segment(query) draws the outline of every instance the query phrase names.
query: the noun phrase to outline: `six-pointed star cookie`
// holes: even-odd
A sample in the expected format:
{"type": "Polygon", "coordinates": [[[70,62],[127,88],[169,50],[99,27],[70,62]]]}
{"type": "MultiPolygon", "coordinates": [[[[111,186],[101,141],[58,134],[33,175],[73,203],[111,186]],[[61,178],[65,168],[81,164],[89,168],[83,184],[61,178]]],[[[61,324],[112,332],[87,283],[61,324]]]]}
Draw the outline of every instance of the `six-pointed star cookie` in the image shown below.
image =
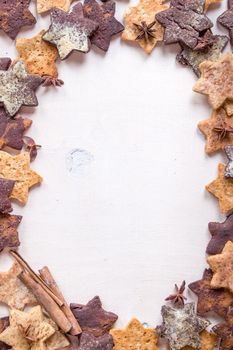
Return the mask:
{"type": "Polygon", "coordinates": [[[9,271],[3,272],[0,273],[0,302],[6,304],[11,308],[19,309],[23,309],[27,305],[35,304],[36,300],[32,293],[28,289],[20,280],[18,276],[19,276],[22,270],[18,263],[14,263],[9,271]]]}
{"type": "Polygon", "coordinates": [[[19,59],[25,63],[28,73],[33,74],[38,74],[43,77],[44,75],[53,77],[57,79],[58,73],[57,68],[55,62],[58,57],[58,53],[56,48],[52,45],[42,39],[42,37],[46,30],[42,30],[35,36],[31,38],[23,38],[17,39],[16,44],[16,48],[19,54],[19,59]]]}
{"type": "Polygon", "coordinates": [[[167,5],[163,4],[161,0],[140,0],[136,7],[129,7],[126,11],[124,17],[124,21],[125,29],[122,34],[122,40],[137,42],[147,54],[151,53],[156,44],[163,39],[164,29],[155,18],[155,14],[166,9],[167,9],[167,5]],[[153,23],[152,30],[152,35],[149,35],[148,38],[144,35],[142,37],[138,37],[140,33],[137,25],[142,25],[140,24],[145,23],[145,25],[149,26],[153,23]]]}
{"type": "Polygon", "coordinates": [[[165,27],[164,40],[165,44],[179,43],[187,46],[193,50],[198,44],[199,38],[201,33],[208,29],[212,27],[212,23],[204,13],[204,1],[202,0],[197,1],[191,0],[173,0],[170,4],[170,8],[159,13],[157,13],[155,17],[162,26],[165,27]]]}
{"type": "Polygon", "coordinates": [[[85,17],[97,23],[99,27],[95,31],[90,37],[91,43],[104,51],[108,50],[112,36],[122,32],[124,28],[122,24],[116,20],[114,16],[115,12],[115,2],[110,0],[105,3],[100,4],[94,0],[85,0],[84,3],[83,9],[85,17]]]}
{"type": "Polygon", "coordinates": [[[22,216],[14,215],[8,215],[0,214],[0,251],[1,251],[6,248],[10,248],[12,249],[17,247],[20,245],[20,241],[19,241],[17,229],[22,219],[22,216]]]}
{"type": "Polygon", "coordinates": [[[71,309],[74,315],[77,319],[79,323],[82,330],[90,333],[97,337],[100,336],[109,331],[118,318],[114,313],[105,311],[102,307],[101,299],[97,296],[92,299],[85,305],[79,304],[71,304],[71,309]]]}
{"type": "Polygon", "coordinates": [[[225,165],[221,163],[218,166],[218,175],[217,179],[213,181],[209,184],[206,186],[206,190],[213,194],[219,201],[219,205],[221,213],[227,213],[233,209],[233,179],[229,179],[225,178],[225,165]]]}
{"type": "Polygon", "coordinates": [[[189,284],[189,289],[196,294],[198,298],[197,307],[197,311],[199,315],[203,315],[208,312],[214,312],[220,316],[225,317],[228,311],[228,307],[233,304],[233,294],[223,289],[212,289],[210,284],[213,276],[213,272],[209,269],[205,269],[201,280],[189,284]]]}
{"type": "Polygon", "coordinates": [[[158,350],[157,344],[158,336],[153,328],[146,328],[136,319],[132,319],[128,325],[125,329],[112,329],[110,332],[113,338],[114,345],[113,350],[127,350],[131,349],[150,350],[158,350]]]}
{"type": "Polygon", "coordinates": [[[210,222],[208,226],[210,232],[212,236],[212,237],[207,247],[206,252],[207,254],[212,255],[218,254],[221,253],[225,245],[228,241],[232,241],[233,243],[233,214],[230,214],[226,219],[225,221],[221,223],[217,222],[210,222]]]}
{"type": "Polygon", "coordinates": [[[224,247],[221,254],[214,255],[207,258],[207,261],[210,266],[210,267],[214,274],[210,284],[212,288],[225,288],[233,292],[233,242],[229,241],[228,241],[224,247]]]}
{"type": "Polygon", "coordinates": [[[194,86],[193,89],[194,91],[208,96],[209,103],[215,110],[222,106],[227,99],[232,100],[233,98],[233,61],[232,54],[228,54],[223,55],[217,62],[206,61],[200,64],[201,77],[194,86]]]}
{"type": "Polygon", "coordinates": [[[34,17],[28,9],[31,0],[0,0],[0,12],[1,16],[0,27],[11,39],[15,39],[21,28],[26,26],[30,26],[36,23],[36,21],[34,17]]]}
{"type": "Polygon", "coordinates": [[[181,64],[190,66],[198,77],[200,77],[201,73],[199,67],[201,63],[207,60],[215,62],[214,61],[218,60],[222,51],[228,42],[228,38],[226,36],[214,35],[210,34],[212,35],[212,39],[213,41],[211,45],[204,50],[194,50],[184,46],[181,51],[177,56],[177,59],[181,64]]]}
{"type": "Polygon", "coordinates": [[[13,350],[39,350],[46,349],[45,342],[49,337],[55,333],[55,329],[46,321],[44,316],[42,312],[41,306],[35,306],[28,312],[26,312],[14,309],[10,311],[10,326],[5,329],[0,335],[0,340],[11,346],[13,350]]]}
{"type": "Polygon", "coordinates": [[[233,145],[226,145],[224,149],[228,159],[228,162],[225,169],[225,177],[228,178],[233,178],[233,145]]]}
{"type": "Polygon", "coordinates": [[[0,107],[0,149],[1,149],[5,146],[18,150],[21,150],[24,144],[23,138],[24,134],[25,131],[31,126],[32,122],[30,119],[17,116],[13,119],[8,116],[3,107],[0,107]]]}
{"type": "Polygon", "coordinates": [[[37,0],[37,11],[39,14],[52,10],[53,8],[57,8],[62,10],[64,11],[68,11],[71,4],[73,0],[37,0]]]}
{"type": "Polygon", "coordinates": [[[179,350],[186,346],[190,346],[195,349],[199,349],[201,346],[201,341],[200,334],[204,329],[208,327],[209,323],[210,322],[203,319],[196,315],[194,303],[188,303],[182,308],[175,309],[169,306],[163,306],[161,312],[163,320],[163,324],[160,328],[161,336],[167,339],[169,343],[171,350],[179,350]]]}
{"type": "Polygon", "coordinates": [[[2,103],[11,117],[17,113],[21,106],[37,106],[38,102],[35,93],[35,91],[41,83],[42,81],[41,77],[36,75],[29,75],[26,70],[24,63],[22,61],[18,61],[6,71],[0,71],[0,103],[2,103]]]}
{"type": "Polygon", "coordinates": [[[232,349],[233,345],[233,309],[231,306],[226,317],[226,321],[222,323],[220,323],[213,327],[213,331],[219,336],[221,340],[220,343],[220,349],[223,350],[227,350],[232,349]]]}
{"type": "Polygon", "coordinates": [[[231,5],[230,7],[230,2],[228,2],[228,10],[223,13],[223,14],[218,17],[217,21],[223,26],[229,30],[229,34],[231,43],[233,46],[233,8],[231,5]]]}
{"type": "Polygon", "coordinates": [[[30,169],[30,156],[28,152],[23,152],[17,155],[13,156],[5,152],[0,151],[0,177],[13,180],[15,181],[15,185],[11,194],[11,198],[13,198],[24,204],[27,202],[29,189],[33,186],[42,182],[42,177],[40,176],[34,171],[30,169]]]}
{"type": "Polygon", "coordinates": [[[198,126],[200,130],[204,135],[206,137],[206,141],[205,150],[207,154],[211,154],[219,150],[223,149],[225,145],[233,143],[233,118],[229,118],[224,108],[221,108],[213,112],[211,118],[199,122],[198,126]]]}
{"type": "Polygon", "coordinates": [[[97,23],[89,19],[84,17],[82,5],[83,4],[79,3],[73,6],[71,13],[67,13],[61,10],[57,9],[53,9],[51,12],[51,25],[48,31],[43,35],[43,39],[49,42],[57,47],[60,58],[63,59],[67,58],[74,50],[79,51],[85,53],[89,51],[89,38],[92,33],[97,29],[98,25],[97,23]]]}

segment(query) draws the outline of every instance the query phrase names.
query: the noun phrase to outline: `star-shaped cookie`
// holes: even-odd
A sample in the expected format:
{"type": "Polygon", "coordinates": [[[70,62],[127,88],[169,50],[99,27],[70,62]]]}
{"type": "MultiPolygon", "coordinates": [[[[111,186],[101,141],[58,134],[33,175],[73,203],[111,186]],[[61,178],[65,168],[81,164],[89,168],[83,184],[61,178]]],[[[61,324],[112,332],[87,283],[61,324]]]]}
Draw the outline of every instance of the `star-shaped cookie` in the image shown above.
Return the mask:
{"type": "Polygon", "coordinates": [[[9,0],[11,1],[0,0],[0,10],[1,16],[0,27],[11,39],[15,39],[21,28],[26,26],[30,26],[36,23],[36,21],[34,17],[28,8],[31,0],[9,0]]]}
{"type": "Polygon", "coordinates": [[[194,50],[184,46],[181,51],[177,56],[177,59],[181,64],[192,67],[193,70],[195,74],[199,77],[200,77],[201,73],[199,67],[201,63],[207,60],[209,61],[213,61],[213,62],[218,60],[220,56],[222,51],[228,42],[228,38],[227,36],[217,35],[212,35],[211,33],[212,39],[210,40],[213,40],[212,44],[204,50],[194,50]]]}
{"type": "Polygon", "coordinates": [[[229,179],[225,178],[225,165],[221,163],[218,166],[218,175],[217,179],[213,181],[208,185],[206,186],[206,190],[210,192],[212,194],[219,200],[219,204],[220,210],[222,213],[226,213],[230,212],[233,208],[233,179],[229,179]]]}
{"type": "Polygon", "coordinates": [[[204,329],[208,327],[209,323],[210,322],[203,319],[196,315],[194,303],[186,303],[183,308],[177,308],[175,309],[169,306],[163,306],[161,312],[163,320],[163,324],[160,328],[161,336],[167,339],[169,343],[171,350],[180,350],[186,346],[190,346],[195,349],[200,349],[201,345],[201,341],[200,334],[204,329]]]}
{"type": "Polygon", "coordinates": [[[5,146],[18,150],[21,150],[24,144],[23,138],[24,134],[25,131],[31,126],[32,122],[30,119],[17,116],[14,119],[9,117],[5,111],[3,107],[0,107],[0,149],[1,149],[5,146]]]}
{"type": "Polygon", "coordinates": [[[218,347],[222,350],[227,350],[232,349],[233,345],[233,309],[231,306],[226,317],[226,321],[221,323],[220,323],[213,327],[213,331],[219,336],[221,340],[220,343],[220,347],[218,347]]]}
{"type": "Polygon", "coordinates": [[[233,145],[228,145],[224,148],[227,158],[228,158],[228,162],[225,169],[225,177],[228,178],[233,178],[233,145]]]}
{"type": "Polygon", "coordinates": [[[58,57],[58,53],[56,48],[52,45],[42,39],[42,38],[46,30],[42,30],[35,36],[31,38],[20,38],[16,40],[16,48],[19,55],[19,59],[25,63],[27,70],[29,74],[37,74],[41,76],[50,76],[56,78],[58,77],[58,73],[57,68],[55,62],[58,57]]]}
{"type": "Polygon", "coordinates": [[[84,17],[82,5],[81,3],[77,3],[72,9],[70,13],[67,13],[61,10],[57,9],[53,9],[51,12],[51,24],[49,30],[43,35],[43,39],[48,42],[49,42],[57,47],[60,58],[63,59],[67,58],[73,51],[79,51],[85,53],[89,52],[89,38],[98,27],[97,23],[89,19],[84,17]]]}
{"type": "Polygon", "coordinates": [[[5,304],[12,308],[19,309],[19,310],[23,309],[27,305],[35,304],[36,300],[32,293],[28,289],[20,280],[18,276],[19,276],[22,270],[18,263],[14,263],[9,271],[3,272],[0,273],[0,302],[5,304]]]}
{"type": "Polygon", "coordinates": [[[16,309],[10,310],[10,326],[5,329],[0,335],[0,340],[11,346],[13,350],[40,350],[45,349],[45,341],[55,333],[55,329],[48,323],[46,321],[44,316],[42,312],[41,306],[35,306],[28,312],[21,311],[16,309]]]}
{"type": "Polygon", "coordinates": [[[212,288],[225,288],[232,292],[233,292],[233,272],[232,274],[233,268],[233,242],[229,241],[225,244],[221,254],[217,254],[212,256],[207,257],[207,261],[210,267],[214,274],[210,284],[212,288]]]}
{"type": "Polygon", "coordinates": [[[147,53],[151,53],[153,49],[159,41],[162,41],[164,33],[164,30],[162,26],[155,18],[155,14],[164,10],[167,9],[167,5],[163,4],[161,0],[140,0],[136,7],[129,7],[126,11],[124,17],[124,21],[125,29],[122,34],[122,39],[126,41],[130,41],[138,43],[141,48],[147,53]],[[144,23],[148,26],[152,24],[154,25],[151,28],[153,32],[148,37],[144,34],[141,38],[140,35],[139,29],[137,25],[142,25],[140,24],[144,23]]]}
{"type": "Polygon", "coordinates": [[[37,0],[37,11],[39,14],[47,12],[53,9],[53,8],[57,8],[62,10],[64,11],[68,11],[73,0],[37,0]]]}
{"type": "Polygon", "coordinates": [[[97,337],[102,335],[108,332],[116,321],[118,317],[114,313],[106,311],[102,307],[101,299],[97,296],[92,299],[85,305],[79,304],[71,304],[71,309],[74,315],[78,321],[82,331],[92,334],[97,337]]]}
{"type": "Polygon", "coordinates": [[[208,96],[208,100],[213,109],[217,109],[221,107],[227,99],[232,100],[233,98],[233,61],[232,54],[228,54],[223,55],[217,62],[206,61],[200,64],[199,68],[201,72],[201,77],[194,86],[193,89],[194,91],[204,95],[208,96]]]}
{"type": "Polygon", "coordinates": [[[225,221],[221,223],[217,222],[210,222],[208,226],[210,232],[212,236],[206,250],[206,254],[213,255],[221,253],[225,245],[228,241],[232,241],[233,243],[233,214],[230,214],[226,219],[225,221]]]}
{"type": "Polygon", "coordinates": [[[38,102],[35,93],[35,91],[41,83],[42,81],[41,77],[34,75],[29,75],[26,70],[24,63],[22,61],[18,61],[13,65],[6,71],[0,71],[0,103],[2,103],[10,116],[14,116],[17,113],[21,106],[37,106],[38,102]]]}
{"type": "Polygon", "coordinates": [[[10,248],[13,249],[19,246],[20,245],[20,241],[19,241],[17,229],[22,219],[22,216],[14,215],[8,215],[0,214],[0,251],[1,251],[6,248],[10,248]]]}
{"type": "Polygon", "coordinates": [[[29,189],[33,186],[42,182],[42,177],[40,176],[34,171],[30,169],[30,156],[28,152],[23,152],[17,155],[13,156],[5,152],[0,151],[0,177],[16,181],[11,195],[11,198],[17,199],[20,203],[25,204],[27,203],[29,189]]]}
{"type": "Polygon", "coordinates": [[[228,144],[233,143],[233,118],[229,118],[224,108],[220,108],[220,109],[213,111],[211,118],[199,122],[198,127],[205,137],[206,141],[205,150],[207,154],[211,154],[219,150],[222,150],[228,144]]]}
{"type": "Polygon", "coordinates": [[[210,20],[204,13],[204,1],[202,0],[197,1],[189,0],[175,0],[170,2],[170,8],[161,12],[157,13],[155,17],[161,25],[165,28],[164,39],[164,43],[167,44],[180,43],[181,45],[185,45],[194,50],[198,44],[200,35],[206,30],[211,28],[213,24],[210,20]]]}
{"type": "Polygon", "coordinates": [[[197,311],[199,315],[203,315],[208,312],[214,312],[218,315],[222,317],[226,317],[228,310],[229,306],[233,305],[233,294],[223,289],[211,289],[211,282],[213,275],[212,271],[209,269],[205,269],[201,280],[189,284],[189,289],[196,294],[198,298],[197,307],[197,311]]]}
{"type": "Polygon", "coordinates": [[[94,0],[85,0],[83,8],[84,14],[85,17],[97,23],[99,27],[95,31],[90,37],[90,42],[99,48],[104,51],[108,50],[112,36],[117,34],[123,31],[124,27],[120,22],[118,22],[114,16],[115,12],[115,2],[111,1],[111,0],[101,4],[94,0]]]}
{"type": "Polygon", "coordinates": [[[130,349],[151,350],[158,350],[157,344],[158,336],[153,328],[146,328],[136,319],[132,319],[129,323],[125,329],[112,329],[110,332],[113,338],[114,345],[113,350],[126,350],[130,349]]]}
{"type": "MultiPolygon", "coordinates": [[[[233,7],[229,6],[228,7],[228,9],[222,14],[218,17],[217,21],[224,27],[228,29],[230,38],[231,44],[233,44],[233,7]]],[[[231,4],[228,1],[228,5],[231,4]]]]}

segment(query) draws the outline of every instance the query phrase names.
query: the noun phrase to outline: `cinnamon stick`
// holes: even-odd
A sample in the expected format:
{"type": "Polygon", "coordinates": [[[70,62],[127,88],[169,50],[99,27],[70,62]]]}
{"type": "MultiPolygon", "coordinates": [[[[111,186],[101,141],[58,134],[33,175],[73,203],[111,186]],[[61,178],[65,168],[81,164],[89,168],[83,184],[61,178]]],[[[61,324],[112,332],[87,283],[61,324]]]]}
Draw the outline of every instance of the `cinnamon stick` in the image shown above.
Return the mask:
{"type": "Polygon", "coordinates": [[[69,333],[72,335],[77,335],[81,333],[82,331],[80,326],[78,322],[74,316],[70,308],[65,300],[63,295],[59,289],[57,284],[52,275],[48,267],[46,266],[39,270],[39,272],[41,277],[46,284],[53,292],[63,303],[61,307],[61,309],[66,316],[70,323],[71,323],[72,327],[69,333]]]}
{"type": "Polygon", "coordinates": [[[71,324],[65,315],[57,304],[49,294],[42,288],[41,284],[40,284],[33,279],[28,272],[24,271],[19,275],[20,280],[31,290],[41,306],[43,306],[46,311],[47,311],[51,318],[59,327],[62,331],[66,333],[69,332],[72,326],[71,324]]]}
{"type": "Polygon", "coordinates": [[[41,285],[41,286],[60,307],[63,305],[63,301],[56,295],[40,276],[37,275],[28,264],[19,254],[14,251],[11,250],[10,253],[20,265],[24,271],[25,270],[26,270],[34,281],[41,285]]]}

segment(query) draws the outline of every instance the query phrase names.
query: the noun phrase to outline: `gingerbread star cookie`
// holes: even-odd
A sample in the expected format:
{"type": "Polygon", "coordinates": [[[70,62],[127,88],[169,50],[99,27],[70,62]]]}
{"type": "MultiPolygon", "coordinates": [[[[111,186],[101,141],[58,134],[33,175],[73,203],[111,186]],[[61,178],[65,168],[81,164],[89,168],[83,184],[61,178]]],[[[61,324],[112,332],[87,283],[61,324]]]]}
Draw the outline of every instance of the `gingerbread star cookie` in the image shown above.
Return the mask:
{"type": "Polygon", "coordinates": [[[213,109],[217,109],[221,107],[227,99],[233,100],[233,61],[232,54],[227,54],[223,55],[217,62],[206,61],[200,64],[199,68],[201,72],[201,77],[194,86],[193,89],[194,91],[204,95],[208,96],[208,100],[213,109]]]}
{"type": "Polygon", "coordinates": [[[46,30],[42,30],[35,36],[31,38],[23,38],[17,39],[16,44],[16,48],[19,55],[19,59],[25,63],[27,70],[29,74],[37,74],[41,76],[50,76],[54,78],[58,78],[58,73],[57,68],[55,62],[58,57],[58,53],[56,48],[52,45],[42,39],[42,38],[46,30]]]}
{"type": "Polygon", "coordinates": [[[60,58],[63,59],[67,58],[73,51],[79,51],[84,53],[88,52],[90,48],[89,43],[89,38],[98,27],[97,23],[89,19],[84,17],[82,5],[81,3],[77,3],[72,9],[70,13],[67,13],[61,10],[57,9],[53,9],[51,12],[51,25],[48,31],[43,35],[43,39],[57,47],[60,58]]]}
{"type": "Polygon", "coordinates": [[[38,102],[34,91],[38,88],[42,81],[41,77],[36,75],[31,75],[27,73],[25,65],[22,61],[18,61],[13,65],[6,71],[2,70],[0,72],[0,102],[4,105],[5,109],[10,116],[14,116],[22,106],[37,106],[38,102]]]}
{"type": "Polygon", "coordinates": [[[194,282],[189,285],[190,290],[196,294],[198,298],[197,306],[197,310],[198,314],[202,316],[208,312],[214,312],[218,315],[222,317],[226,317],[228,310],[229,306],[233,305],[233,294],[222,288],[220,289],[213,289],[211,286],[211,281],[213,276],[213,272],[209,269],[205,269],[201,280],[194,282]]]}
{"type": "Polygon", "coordinates": [[[20,244],[20,243],[17,229],[22,219],[22,216],[14,215],[8,215],[0,214],[0,253],[3,249],[8,248],[14,249],[17,248],[20,244]]]}
{"type": "Polygon", "coordinates": [[[122,39],[126,41],[130,41],[135,42],[147,53],[151,53],[157,42],[162,41],[164,33],[164,29],[155,18],[155,14],[168,8],[161,0],[140,0],[136,7],[129,7],[126,11],[124,17],[124,21],[125,29],[122,34],[122,39]]]}
{"type": "Polygon", "coordinates": [[[232,349],[233,345],[233,308],[231,307],[230,307],[226,317],[226,321],[218,324],[217,325],[213,327],[213,331],[219,336],[221,340],[220,343],[220,349],[223,350],[227,350],[232,349]]]}
{"type": "Polygon", "coordinates": [[[220,109],[213,111],[211,118],[202,121],[197,125],[206,138],[205,150],[207,154],[211,154],[215,152],[224,148],[228,144],[233,143],[233,118],[229,118],[224,108],[220,108],[220,109]]]}
{"type": "Polygon", "coordinates": [[[0,272],[0,302],[6,304],[11,308],[20,309],[24,309],[24,307],[28,305],[35,304],[36,300],[32,293],[28,289],[20,280],[18,276],[19,276],[22,270],[18,263],[14,263],[8,272],[0,272]]]}
{"type": "Polygon", "coordinates": [[[214,274],[212,279],[210,285],[213,288],[225,288],[232,292],[233,292],[233,273],[232,275],[233,267],[233,242],[229,241],[225,244],[221,254],[214,255],[207,258],[207,261],[210,266],[210,267],[214,274]]]}
{"type": "Polygon", "coordinates": [[[113,338],[114,345],[113,350],[126,350],[130,349],[151,350],[158,350],[157,344],[158,336],[153,328],[146,328],[136,319],[132,319],[128,325],[125,329],[112,329],[110,332],[113,338]]]}
{"type": "Polygon", "coordinates": [[[170,8],[166,10],[160,12],[156,14],[156,18],[161,25],[165,28],[164,39],[164,43],[167,44],[179,43],[188,47],[192,49],[198,48],[199,41],[202,33],[211,28],[213,25],[209,18],[204,14],[204,0],[198,0],[195,1],[191,0],[175,0],[170,2],[170,8]]]}
{"type": "Polygon", "coordinates": [[[37,11],[39,14],[47,12],[53,9],[53,8],[57,8],[62,10],[64,11],[68,11],[73,0],[37,0],[37,11]]]}
{"type": "Polygon", "coordinates": [[[212,182],[208,185],[206,186],[206,190],[213,194],[219,201],[219,205],[221,213],[227,213],[233,209],[233,179],[229,179],[225,178],[225,165],[221,163],[218,166],[218,175],[217,179],[212,182]]]}
{"type": "Polygon", "coordinates": [[[102,307],[101,299],[97,296],[92,299],[85,305],[79,304],[71,304],[71,309],[75,317],[78,321],[82,330],[82,331],[90,333],[97,337],[102,335],[108,332],[116,321],[118,317],[117,315],[111,312],[105,311],[102,307]]]}
{"type": "Polygon", "coordinates": [[[0,0],[0,10],[1,16],[0,27],[11,39],[15,39],[21,28],[26,26],[30,26],[36,23],[36,21],[34,17],[28,8],[31,0],[12,0],[8,1],[0,0]]]}
{"type": "Polygon", "coordinates": [[[210,322],[203,319],[196,315],[194,303],[185,304],[183,308],[173,308],[169,306],[163,306],[161,312],[163,320],[162,326],[160,326],[160,332],[161,336],[168,340],[171,350],[178,350],[182,349],[186,346],[190,346],[195,349],[200,349],[201,345],[201,341],[200,334],[204,329],[208,327],[209,323],[210,322]]]}
{"type": "Polygon", "coordinates": [[[17,155],[13,156],[5,152],[0,151],[0,177],[11,180],[15,181],[15,185],[11,194],[11,198],[17,199],[20,203],[25,204],[27,203],[29,189],[33,186],[42,182],[42,177],[34,171],[30,169],[30,156],[28,152],[23,152],[17,155]]]}
{"type": "Polygon", "coordinates": [[[45,341],[55,333],[55,329],[48,323],[46,321],[44,316],[42,312],[41,306],[36,306],[28,312],[21,311],[16,309],[10,310],[10,326],[5,329],[0,335],[0,340],[12,347],[12,350],[40,350],[45,349],[45,341]]]}
{"type": "Polygon", "coordinates": [[[210,232],[212,236],[212,237],[207,247],[206,252],[207,254],[212,255],[218,254],[221,253],[225,245],[228,241],[232,241],[233,243],[233,214],[230,214],[226,219],[225,221],[221,223],[217,222],[210,222],[208,226],[210,232]]]}
{"type": "Polygon", "coordinates": [[[99,48],[104,51],[108,50],[112,36],[117,34],[123,31],[124,27],[121,23],[117,21],[115,17],[114,18],[116,4],[111,0],[101,4],[94,0],[85,0],[83,8],[85,17],[98,23],[98,27],[93,33],[90,37],[91,43],[99,48]]]}

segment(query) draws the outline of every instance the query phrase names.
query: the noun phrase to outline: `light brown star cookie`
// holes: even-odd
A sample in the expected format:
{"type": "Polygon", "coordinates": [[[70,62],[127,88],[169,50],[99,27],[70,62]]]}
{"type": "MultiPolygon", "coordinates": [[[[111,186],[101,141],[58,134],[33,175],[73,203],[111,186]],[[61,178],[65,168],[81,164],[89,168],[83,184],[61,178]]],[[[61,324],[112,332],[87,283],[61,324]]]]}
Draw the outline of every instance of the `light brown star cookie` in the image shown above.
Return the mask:
{"type": "Polygon", "coordinates": [[[233,143],[233,118],[229,118],[224,108],[221,108],[213,112],[211,118],[201,121],[198,125],[198,127],[205,136],[206,140],[205,150],[207,154],[211,154],[217,151],[223,149],[227,145],[233,143]]]}
{"type": "Polygon", "coordinates": [[[0,272],[0,302],[5,304],[12,308],[23,310],[26,305],[36,304],[36,300],[32,293],[28,289],[20,280],[18,277],[22,271],[22,270],[18,263],[14,263],[9,271],[4,272],[0,272]]]}
{"type": "Polygon", "coordinates": [[[210,6],[214,4],[218,4],[223,0],[205,0],[205,11],[207,11],[210,6]]]}
{"type": "Polygon", "coordinates": [[[19,54],[19,59],[25,63],[27,70],[29,74],[38,74],[41,76],[50,76],[56,78],[58,77],[58,72],[56,67],[55,62],[58,57],[58,52],[56,48],[47,42],[45,42],[42,38],[46,30],[42,30],[35,36],[31,38],[20,38],[16,40],[16,48],[19,54]]]}
{"type": "Polygon", "coordinates": [[[42,183],[42,177],[37,174],[36,172],[30,169],[30,156],[28,152],[23,152],[17,155],[13,156],[3,151],[0,151],[0,177],[16,181],[10,198],[13,198],[24,204],[27,202],[29,189],[34,185],[42,183]]]}
{"type": "Polygon", "coordinates": [[[68,11],[73,0],[37,0],[37,12],[40,14],[48,11],[52,9],[53,8],[57,8],[66,11],[68,11]]]}
{"type": "Polygon", "coordinates": [[[28,312],[19,311],[14,309],[10,311],[10,326],[5,329],[0,335],[0,340],[7,344],[11,346],[13,350],[40,350],[45,349],[45,341],[51,337],[55,333],[55,329],[48,323],[46,321],[42,312],[41,306],[36,306],[28,312]]]}
{"type": "Polygon", "coordinates": [[[149,54],[154,48],[158,41],[162,41],[164,32],[163,28],[158,22],[155,18],[155,14],[168,8],[168,5],[162,4],[162,0],[140,0],[137,6],[133,7],[129,7],[126,11],[124,17],[124,21],[125,29],[122,34],[122,39],[128,41],[133,41],[138,43],[142,47],[145,52],[149,54]],[[151,31],[151,35],[149,34],[145,37],[138,26],[142,26],[144,22],[147,27],[153,24],[149,30],[151,31]]]}
{"type": "Polygon", "coordinates": [[[212,288],[225,288],[233,292],[233,242],[229,241],[228,241],[225,245],[223,250],[221,254],[212,255],[207,258],[207,261],[210,267],[213,272],[213,277],[210,284],[212,288]]]}
{"type": "Polygon", "coordinates": [[[206,190],[213,194],[219,201],[220,211],[223,213],[227,213],[233,209],[233,179],[226,179],[224,175],[225,171],[225,165],[221,163],[218,166],[218,178],[206,186],[206,190]]]}
{"type": "Polygon", "coordinates": [[[110,334],[112,335],[114,344],[113,350],[133,350],[137,349],[144,350],[158,350],[158,347],[156,346],[158,338],[153,328],[146,328],[136,319],[132,319],[128,325],[125,329],[114,329],[110,330],[110,334]]]}
{"type": "Polygon", "coordinates": [[[209,103],[213,108],[213,109],[217,109],[221,107],[227,99],[233,100],[233,59],[232,54],[229,53],[222,56],[219,60],[215,62],[209,61],[205,61],[200,64],[199,68],[201,72],[201,77],[196,83],[193,88],[193,90],[201,94],[207,95],[209,103]]]}

